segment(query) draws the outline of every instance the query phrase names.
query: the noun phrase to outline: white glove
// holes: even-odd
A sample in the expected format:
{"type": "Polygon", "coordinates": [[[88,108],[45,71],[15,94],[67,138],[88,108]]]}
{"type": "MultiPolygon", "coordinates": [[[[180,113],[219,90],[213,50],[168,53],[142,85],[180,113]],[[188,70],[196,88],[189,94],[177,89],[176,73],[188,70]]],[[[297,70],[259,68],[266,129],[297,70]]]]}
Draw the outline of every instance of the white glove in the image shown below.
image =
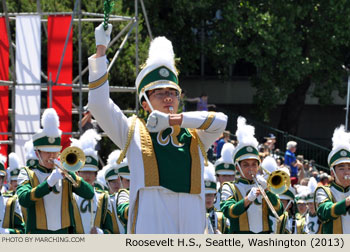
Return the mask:
{"type": "Polygon", "coordinates": [[[6,228],[1,228],[0,226],[0,234],[10,234],[9,230],[6,228]]]}
{"type": "Polygon", "coordinates": [[[257,181],[261,186],[265,191],[267,188],[267,182],[265,178],[261,175],[257,175],[256,177],[257,181]]]}
{"type": "Polygon", "coordinates": [[[248,200],[252,202],[253,201],[257,198],[257,188],[255,187],[253,187],[250,191],[247,197],[248,197],[248,200]]]}
{"type": "Polygon", "coordinates": [[[97,227],[96,228],[97,234],[104,234],[103,230],[97,227]]]}
{"type": "Polygon", "coordinates": [[[110,41],[110,36],[112,29],[112,25],[110,24],[108,24],[108,27],[106,31],[105,31],[103,27],[103,23],[102,23],[97,27],[95,29],[95,36],[96,46],[98,45],[102,45],[106,47],[107,47],[110,41]]]}
{"type": "Polygon", "coordinates": [[[58,169],[57,167],[56,169],[54,169],[50,175],[47,180],[48,185],[51,187],[53,187],[57,182],[63,178],[63,177],[59,170],[58,169]]]}
{"type": "Polygon", "coordinates": [[[164,113],[156,110],[155,110],[149,115],[146,126],[150,133],[151,132],[158,132],[167,128],[170,127],[169,122],[169,114],[164,113]]]}

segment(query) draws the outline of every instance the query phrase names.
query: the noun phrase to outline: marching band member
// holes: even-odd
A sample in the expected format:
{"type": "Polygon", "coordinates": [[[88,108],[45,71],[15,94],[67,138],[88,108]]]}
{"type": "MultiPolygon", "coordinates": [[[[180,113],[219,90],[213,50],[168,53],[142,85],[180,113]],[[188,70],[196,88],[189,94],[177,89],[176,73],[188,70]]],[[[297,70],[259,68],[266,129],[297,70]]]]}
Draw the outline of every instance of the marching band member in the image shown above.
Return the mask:
{"type": "Polygon", "coordinates": [[[61,165],[57,159],[61,149],[61,132],[59,129],[59,121],[58,116],[55,110],[51,108],[45,110],[42,117],[42,121],[43,129],[40,129],[33,137],[34,146],[39,160],[39,164],[31,167],[31,169],[25,168],[21,169],[18,179],[18,185],[17,192],[20,204],[27,209],[26,233],[34,234],[35,233],[43,234],[54,233],[72,233],[74,229],[74,224],[72,202],[72,192],[73,192],[87,199],[92,199],[94,195],[92,186],[76,175],[72,172],[66,172],[77,182],[77,187],[72,186],[72,183],[68,181],[57,167],[61,165]]]}
{"type": "Polygon", "coordinates": [[[240,116],[237,121],[237,128],[236,135],[239,143],[235,150],[234,156],[234,160],[236,167],[240,172],[241,176],[235,183],[225,182],[222,188],[221,204],[221,209],[226,217],[230,219],[230,233],[272,233],[272,223],[269,218],[275,210],[277,216],[283,214],[283,207],[278,197],[270,191],[266,190],[266,194],[273,208],[272,210],[268,206],[266,200],[260,197],[261,191],[257,186],[256,180],[264,190],[267,188],[267,183],[263,176],[258,174],[260,162],[259,153],[257,149],[259,143],[254,136],[255,127],[246,124],[246,119],[240,116]]]}
{"type": "Polygon", "coordinates": [[[228,218],[224,217],[223,213],[215,208],[214,203],[216,196],[217,191],[216,189],[216,185],[215,168],[209,161],[208,166],[205,166],[204,171],[205,194],[205,201],[207,213],[206,215],[207,219],[208,231],[209,234],[225,234],[229,232],[230,224],[228,218]]]}
{"type": "Polygon", "coordinates": [[[11,195],[15,195],[17,188],[17,181],[20,170],[22,167],[22,165],[20,165],[20,161],[16,153],[13,152],[9,154],[9,166],[7,170],[7,180],[9,184],[9,190],[5,193],[11,195]]]}
{"type": "Polygon", "coordinates": [[[316,211],[314,201],[314,194],[317,187],[317,182],[315,178],[311,177],[308,183],[308,195],[306,200],[308,207],[308,212],[305,217],[307,227],[309,231],[309,234],[316,234],[321,232],[321,222],[318,217],[316,211]]]}
{"type": "MultiPolygon", "coordinates": [[[[111,208],[109,196],[107,192],[94,188],[94,199],[88,200],[74,193],[73,193],[75,201],[73,205],[75,221],[75,233],[96,234],[111,234],[113,230],[112,218],[111,213],[112,209],[111,208]]],[[[85,165],[78,171],[78,175],[82,177],[86,182],[93,186],[97,176],[98,166],[98,156],[95,147],[97,143],[102,137],[93,129],[89,129],[82,134],[79,140],[75,139],[71,139],[72,143],[71,145],[82,149],[86,157],[85,165]]]]}
{"type": "Polygon", "coordinates": [[[234,145],[231,143],[225,143],[222,148],[221,152],[221,156],[215,163],[215,171],[217,179],[219,183],[219,188],[216,197],[215,204],[215,208],[220,211],[220,203],[222,186],[224,182],[233,182],[235,179],[235,175],[236,171],[235,166],[233,161],[234,145]]]}
{"type": "Polygon", "coordinates": [[[350,133],[346,132],[342,124],[339,128],[335,129],[332,140],[333,144],[333,148],[328,157],[328,163],[331,171],[331,175],[336,179],[328,186],[321,186],[316,189],[314,200],[317,208],[317,214],[322,223],[322,234],[350,234],[350,217],[349,213],[350,203],[350,139],[350,133]]]}
{"type": "Polygon", "coordinates": [[[89,58],[89,108],[98,123],[117,146],[123,150],[121,159],[127,154],[131,176],[128,233],[204,233],[206,222],[205,218],[203,168],[207,150],[226,128],[227,116],[221,113],[203,111],[199,112],[186,112],[177,114],[181,90],[178,81],[178,75],[174,61],[174,54],[171,42],[164,37],[155,38],[151,44],[146,64],[135,80],[140,103],[149,114],[147,121],[134,117],[128,119],[119,108],[109,97],[108,75],[105,52],[110,39],[111,24],[105,32],[101,23],[95,30],[97,53],[89,58]]]}
{"type": "MultiPolygon", "coordinates": [[[[18,202],[17,195],[7,194],[8,195],[0,193],[0,198],[0,234],[19,234],[24,233],[24,222],[22,216],[21,210],[18,202]]],[[[6,157],[0,154],[0,189],[2,189],[7,173],[6,175],[5,167],[6,157]]],[[[9,157],[9,163],[14,166],[14,162],[18,161],[18,158],[15,160],[12,152],[9,157]]]]}
{"type": "Polygon", "coordinates": [[[126,164],[123,162],[117,165],[117,161],[120,155],[120,150],[116,150],[111,153],[108,157],[107,163],[108,167],[105,171],[105,179],[108,185],[110,192],[110,199],[112,212],[113,226],[113,233],[118,234],[124,234],[125,232],[125,226],[118,215],[117,209],[118,207],[118,198],[119,192],[122,187],[121,186],[121,182],[120,177],[118,173],[118,169],[123,167],[128,164],[126,164]]]}

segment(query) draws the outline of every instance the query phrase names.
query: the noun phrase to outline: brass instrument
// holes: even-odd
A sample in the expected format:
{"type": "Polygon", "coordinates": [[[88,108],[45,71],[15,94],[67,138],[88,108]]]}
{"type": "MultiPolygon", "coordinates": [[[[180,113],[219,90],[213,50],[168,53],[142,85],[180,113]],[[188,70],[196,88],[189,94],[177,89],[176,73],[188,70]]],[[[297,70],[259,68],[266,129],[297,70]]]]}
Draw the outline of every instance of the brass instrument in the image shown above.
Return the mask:
{"type": "Polygon", "coordinates": [[[268,206],[273,214],[276,218],[277,222],[278,222],[282,221],[280,220],[278,215],[272,204],[269,199],[267,195],[266,194],[265,190],[263,188],[257,181],[256,177],[254,176],[253,175],[253,179],[256,184],[256,185],[260,191],[262,196],[265,200],[268,206]]]}
{"type": "Polygon", "coordinates": [[[60,162],[62,166],[58,165],[54,163],[56,168],[60,169],[60,170],[64,175],[72,184],[75,187],[79,186],[78,185],[76,181],[73,178],[68,172],[68,171],[72,172],[76,172],[80,169],[85,165],[85,160],[86,158],[84,153],[80,148],[76,147],[67,147],[60,155],[60,162]]]}
{"type": "Polygon", "coordinates": [[[291,184],[290,177],[285,171],[281,170],[276,170],[272,172],[268,172],[267,170],[263,169],[269,176],[268,177],[267,181],[268,187],[270,191],[276,194],[282,194],[287,191],[291,184]]]}

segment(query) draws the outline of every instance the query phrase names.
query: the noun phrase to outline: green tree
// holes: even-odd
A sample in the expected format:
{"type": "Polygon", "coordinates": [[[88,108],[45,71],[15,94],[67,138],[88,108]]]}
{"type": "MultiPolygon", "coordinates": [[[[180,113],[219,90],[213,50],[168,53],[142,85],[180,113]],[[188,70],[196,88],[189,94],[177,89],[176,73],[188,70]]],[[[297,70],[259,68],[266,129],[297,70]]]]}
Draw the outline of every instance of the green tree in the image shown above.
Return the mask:
{"type": "MultiPolygon", "coordinates": [[[[221,10],[222,19],[217,21],[211,46],[218,57],[217,63],[224,58],[228,59],[230,64],[234,63],[240,59],[250,62],[256,67],[256,72],[251,79],[254,86],[257,90],[255,100],[259,113],[265,121],[268,121],[270,112],[279,102],[284,102],[279,128],[293,134],[297,133],[298,120],[305,103],[305,97],[312,83],[316,85],[312,95],[319,99],[320,104],[328,104],[332,102],[331,94],[333,90],[339,90],[339,95],[344,96],[344,79],[347,73],[341,68],[348,60],[348,56],[350,36],[349,30],[350,26],[350,2],[345,0],[334,1],[316,0],[304,1],[286,0],[262,0],[260,1],[220,1],[217,8],[221,10]]],[[[223,72],[227,71],[227,67],[223,72]]]]}

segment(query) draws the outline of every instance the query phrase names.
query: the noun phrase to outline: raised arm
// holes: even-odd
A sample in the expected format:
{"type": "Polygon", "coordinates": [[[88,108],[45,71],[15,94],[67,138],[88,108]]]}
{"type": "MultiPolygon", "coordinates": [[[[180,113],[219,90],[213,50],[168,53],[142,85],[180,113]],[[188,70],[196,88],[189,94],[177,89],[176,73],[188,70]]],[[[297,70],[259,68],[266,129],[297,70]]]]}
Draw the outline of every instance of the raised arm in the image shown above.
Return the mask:
{"type": "Polygon", "coordinates": [[[126,117],[117,105],[110,99],[108,77],[107,69],[106,48],[110,40],[110,35],[112,28],[111,24],[105,32],[101,23],[95,30],[95,36],[97,48],[96,54],[89,58],[89,86],[88,105],[89,109],[101,128],[104,130],[111,139],[118,147],[123,149],[126,142],[128,130],[128,122],[126,117]]]}

